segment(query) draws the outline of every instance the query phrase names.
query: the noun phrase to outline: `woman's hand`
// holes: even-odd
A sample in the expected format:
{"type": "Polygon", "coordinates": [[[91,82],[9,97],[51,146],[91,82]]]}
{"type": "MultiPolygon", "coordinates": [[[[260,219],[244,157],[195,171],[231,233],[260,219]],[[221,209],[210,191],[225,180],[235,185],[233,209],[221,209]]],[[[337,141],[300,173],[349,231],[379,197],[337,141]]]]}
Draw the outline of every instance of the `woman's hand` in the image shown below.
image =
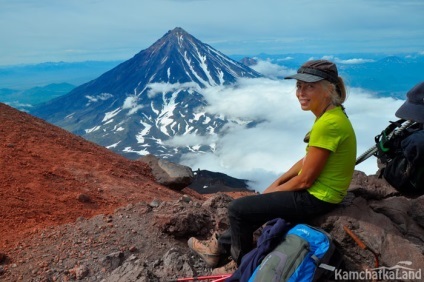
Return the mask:
{"type": "Polygon", "coordinates": [[[285,183],[291,179],[292,178],[298,175],[302,168],[303,164],[303,158],[297,162],[286,172],[273,182],[269,187],[265,189],[263,193],[265,193],[274,192],[277,187],[285,183]]]}
{"type": "Polygon", "coordinates": [[[266,189],[263,193],[267,193],[279,191],[289,191],[302,190],[311,187],[321,173],[331,153],[329,150],[317,147],[310,146],[307,155],[301,160],[296,163],[289,171],[284,174],[266,189]]]}

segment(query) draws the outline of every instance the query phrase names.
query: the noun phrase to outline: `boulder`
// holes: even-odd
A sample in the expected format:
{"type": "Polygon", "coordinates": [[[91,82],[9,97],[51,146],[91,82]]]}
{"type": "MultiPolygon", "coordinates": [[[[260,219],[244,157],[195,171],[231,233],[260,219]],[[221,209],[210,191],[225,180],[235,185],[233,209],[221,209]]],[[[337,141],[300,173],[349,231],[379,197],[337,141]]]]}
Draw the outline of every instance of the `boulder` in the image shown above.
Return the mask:
{"type": "Polygon", "coordinates": [[[156,156],[149,154],[139,159],[139,161],[143,162],[149,165],[156,182],[162,185],[174,190],[179,191],[191,184],[194,176],[192,171],[189,167],[171,162],[163,159],[157,158],[156,156]]]}
{"type": "MultiPolygon", "coordinates": [[[[347,271],[363,271],[379,267],[380,271],[384,267],[402,271],[407,268],[412,269],[411,274],[417,274],[424,269],[424,230],[423,226],[424,196],[414,199],[402,195],[394,189],[383,179],[379,178],[375,175],[368,176],[358,172],[353,179],[347,196],[340,207],[311,221],[311,224],[320,226],[332,234],[342,254],[347,271]],[[352,231],[367,247],[364,251],[345,230],[345,227],[352,231]]],[[[404,279],[410,281],[422,281],[419,279],[404,279]]],[[[396,282],[405,280],[396,278],[396,282]]]]}

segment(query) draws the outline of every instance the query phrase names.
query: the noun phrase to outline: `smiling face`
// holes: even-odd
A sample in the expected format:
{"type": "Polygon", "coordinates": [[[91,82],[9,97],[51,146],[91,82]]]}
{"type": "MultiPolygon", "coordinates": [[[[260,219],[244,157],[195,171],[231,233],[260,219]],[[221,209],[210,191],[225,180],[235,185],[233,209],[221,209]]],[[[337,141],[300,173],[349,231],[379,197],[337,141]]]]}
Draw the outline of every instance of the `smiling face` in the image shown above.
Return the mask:
{"type": "Polygon", "coordinates": [[[296,95],[300,103],[302,110],[307,111],[312,111],[315,116],[319,117],[323,112],[327,108],[331,101],[329,93],[330,93],[328,88],[325,84],[320,81],[311,83],[300,81],[298,79],[296,86],[296,95]]]}

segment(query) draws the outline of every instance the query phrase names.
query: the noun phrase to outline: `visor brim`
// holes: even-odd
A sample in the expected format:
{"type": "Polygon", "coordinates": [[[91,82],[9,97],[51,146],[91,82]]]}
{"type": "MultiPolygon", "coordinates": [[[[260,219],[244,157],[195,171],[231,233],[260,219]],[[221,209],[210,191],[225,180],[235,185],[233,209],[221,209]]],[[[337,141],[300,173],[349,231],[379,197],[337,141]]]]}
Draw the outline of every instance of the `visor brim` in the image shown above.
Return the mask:
{"type": "Polygon", "coordinates": [[[309,74],[303,73],[298,73],[293,75],[285,77],[285,79],[296,79],[305,82],[314,83],[312,82],[317,82],[323,80],[324,80],[324,78],[317,76],[309,74]]]}

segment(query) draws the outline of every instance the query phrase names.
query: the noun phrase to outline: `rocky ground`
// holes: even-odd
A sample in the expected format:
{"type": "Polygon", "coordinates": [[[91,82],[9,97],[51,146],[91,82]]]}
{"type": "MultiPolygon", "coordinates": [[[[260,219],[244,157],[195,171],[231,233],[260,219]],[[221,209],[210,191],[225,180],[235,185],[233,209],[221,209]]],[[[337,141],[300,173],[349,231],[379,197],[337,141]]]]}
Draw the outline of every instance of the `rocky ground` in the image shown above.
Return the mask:
{"type": "Polygon", "coordinates": [[[183,196],[171,202],[162,202],[156,199],[150,203],[140,202],[124,206],[109,214],[101,214],[88,219],[81,217],[73,223],[50,227],[36,232],[19,243],[15,247],[8,250],[6,260],[3,265],[2,281],[68,281],[72,280],[95,281],[169,281],[183,275],[191,276],[208,273],[209,269],[197,258],[187,250],[186,239],[189,234],[199,233],[205,235],[209,232],[203,225],[212,223],[212,219],[200,211],[196,205],[189,196],[183,196]],[[131,267],[124,266],[131,263],[131,267]]]}
{"type": "MultiPolygon", "coordinates": [[[[169,250],[185,244],[184,239],[170,240],[170,236],[158,229],[153,216],[160,203],[186,202],[188,197],[192,199],[205,199],[205,197],[188,188],[178,192],[157,183],[151,169],[146,163],[139,161],[132,161],[45,122],[0,103],[0,184],[0,281],[65,281],[75,279],[83,279],[89,281],[98,281],[108,276],[125,259],[139,259],[151,266],[155,264],[162,254],[162,250],[169,250]]],[[[190,220],[183,223],[189,225],[190,220]]]]}
{"type": "MultiPolygon", "coordinates": [[[[218,193],[202,199],[198,194],[182,195],[176,199],[167,201],[155,200],[148,202],[141,201],[121,207],[108,214],[100,214],[91,218],[78,218],[75,222],[46,228],[32,234],[8,250],[2,264],[2,281],[101,281],[116,282],[139,281],[177,281],[182,278],[209,275],[211,270],[194,254],[188,248],[186,242],[191,235],[206,239],[215,230],[224,230],[228,225],[226,214],[227,205],[233,198],[226,194],[218,193]]],[[[323,228],[332,235],[341,254],[338,261],[342,271],[360,271],[371,270],[377,266],[382,267],[406,266],[416,272],[424,268],[423,244],[424,240],[423,227],[414,222],[422,222],[423,218],[408,217],[405,211],[405,200],[401,197],[399,202],[393,197],[389,197],[389,205],[375,200],[375,194],[358,187],[353,187],[346,200],[339,209],[308,223],[323,228]],[[361,249],[343,229],[346,225],[372,250],[377,254],[377,259],[369,250],[361,249]],[[398,264],[410,261],[407,265],[398,264]]],[[[412,200],[409,210],[422,206],[424,201],[423,197],[412,200]]],[[[422,281],[422,275],[416,279],[382,279],[379,281],[422,281]]],[[[352,279],[342,279],[342,281],[365,281],[352,279]]]]}
{"type": "MultiPolygon", "coordinates": [[[[186,242],[191,235],[206,239],[214,230],[222,230],[227,227],[226,208],[231,199],[247,194],[218,193],[202,195],[189,188],[175,191],[157,183],[149,166],[142,161],[131,161],[44,122],[0,104],[0,163],[0,281],[174,281],[181,278],[210,274],[210,269],[188,249],[186,242]]],[[[344,230],[344,225],[350,229],[371,249],[377,254],[379,266],[390,268],[404,265],[416,272],[424,270],[424,196],[411,198],[401,195],[381,179],[356,172],[345,201],[337,210],[307,223],[323,227],[333,236],[340,252],[343,269],[347,271],[363,271],[375,267],[376,257],[368,250],[361,249],[344,230]]],[[[415,279],[398,279],[381,281],[422,281],[422,277],[415,279]]]]}

